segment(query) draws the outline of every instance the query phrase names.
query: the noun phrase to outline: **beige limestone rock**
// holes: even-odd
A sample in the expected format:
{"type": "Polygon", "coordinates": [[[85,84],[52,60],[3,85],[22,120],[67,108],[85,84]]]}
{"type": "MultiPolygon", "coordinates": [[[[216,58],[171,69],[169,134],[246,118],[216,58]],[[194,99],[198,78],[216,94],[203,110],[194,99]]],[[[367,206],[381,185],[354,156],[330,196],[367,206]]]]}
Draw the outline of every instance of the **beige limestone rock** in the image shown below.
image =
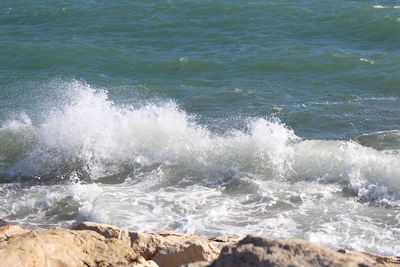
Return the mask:
{"type": "Polygon", "coordinates": [[[0,244],[1,246],[1,242],[5,241],[9,238],[20,234],[28,233],[29,231],[24,229],[19,226],[7,224],[3,226],[0,226],[0,244]]]}
{"type": "Polygon", "coordinates": [[[369,261],[374,261],[378,263],[383,264],[386,266],[400,266],[400,257],[390,256],[382,256],[377,254],[365,252],[355,252],[343,249],[341,249],[337,252],[342,253],[348,255],[359,257],[369,261]]]}
{"type": "Polygon", "coordinates": [[[76,230],[87,230],[94,231],[107,238],[114,238],[122,240],[124,242],[129,246],[131,245],[130,240],[129,232],[121,229],[116,226],[106,224],[102,224],[93,222],[83,222],[76,225],[71,229],[76,230]]]}
{"type": "Polygon", "coordinates": [[[91,222],[84,222],[72,227],[76,230],[89,230],[94,231],[107,238],[115,238],[123,240],[125,243],[130,245],[135,252],[143,257],[147,260],[154,260],[151,264],[156,263],[162,267],[166,266],[171,267],[179,266],[196,262],[204,266],[218,257],[219,253],[223,246],[232,244],[240,239],[239,237],[220,237],[209,239],[200,236],[175,232],[166,230],[155,233],[150,233],[128,232],[112,225],[102,224],[91,222]]]}
{"type": "Polygon", "coordinates": [[[400,266],[389,263],[383,263],[379,262],[375,259],[366,257],[360,257],[355,255],[339,253],[321,246],[307,241],[296,239],[281,239],[277,240],[249,235],[233,246],[228,246],[223,248],[217,260],[212,263],[209,267],[220,267],[224,266],[239,267],[289,266],[293,267],[298,266],[355,266],[359,267],[376,266],[400,266]]]}
{"type": "Polygon", "coordinates": [[[238,237],[225,237],[209,238],[188,234],[184,234],[171,231],[163,231],[156,233],[148,233],[128,232],[111,225],[86,222],[77,225],[71,230],[58,228],[44,231],[29,231],[15,225],[6,224],[0,225],[0,267],[7,266],[35,267],[82,266],[102,266],[163,267],[176,267],[180,266],[195,267],[214,266],[212,267],[229,266],[235,267],[262,266],[355,266],[361,267],[374,266],[400,266],[400,257],[386,257],[368,253],[362,253],[343,250],[336,252],[318,245],[300,239],[282,239],[278,240],[252,236],[248,236],[242,240],[238,237]]]}
{"type": "Polygon", "coordinates": [[[159,251],[158,252],[153,259],[159,266],[167,266],[176,267],[180,266],[184,264],[192,263],[200,261],[211,261],[217,257],[219,252],[214,246],[205,240],[196,240],[190,244],[180,243],[172,245],[159,251]]]}
{"type": "Polygon", "coordinates": [[[130,232],[131,240],[131,245],[134,250],[147,259],[152,259],[161,267],[177,267],[186,264],[197,262],[210,262],[218,257],[220,251],[223,246],[231,244],[240,239],[239,237],[226,237],[210,239],[195,235],[178,233],[173,231],[161,231],[161,232],[149,234],[134,232],[130,232]]]}
{"type": "Polygon", "coordinates": [[[216,259],[223,245],[231,244],[239,238],[226,237],[210,239],[194,235],[180,233],[172,231],[163,231],[156,233],[144,233],[132,232],[130,233],[115,226],[90,222],[84,222],[72,227],[76,230],[89,230],[94,231],[107,238],[115,238],[123,240],[125,243],[130,245],[135,252],[143,257],[147,260],[153,260],[153,262],[141,263],[144,267],[147,264],[157,264],[162,267],[165,266],[172,267],[200,261],[209,262],[216,259]]]}
{"type": "Polygon", "coordinates": [[[138,256],[127,244],[120,240],[113,238],[106,238],[93,231],[74,231],[60,228],[42,231],[22,231],[15,226],[4,226],[0,228],[0,235],[7,237],[0,243],[0,266],[8,267],[13,266],[26,267],[33,267],[50,266],[48,267],[67,266],[75,267],[82,266],[133,266],[137,262],[138,256]]]}
{"type": "Polygon", "coordinates": [[[210,239],[195,235],[188,234],[184,234],[172,231],[165,230],[157,233],[150,233],[128,232],[112,225],[102,224],[91,222],[84,222],[72,227],[76,230],[87,230],[94,231],[107,238],[114,238],[119,239],[130,245],[133,250],[139,255],[144,258],[148,262],[141,262],[142,266],[157,264],[162,267],[173,267],[196,262],[202,262],[203,266],[217,258],[222,247],[226,245],[232,244],[240,239],[239,237],[221,237],[210,239]]]}

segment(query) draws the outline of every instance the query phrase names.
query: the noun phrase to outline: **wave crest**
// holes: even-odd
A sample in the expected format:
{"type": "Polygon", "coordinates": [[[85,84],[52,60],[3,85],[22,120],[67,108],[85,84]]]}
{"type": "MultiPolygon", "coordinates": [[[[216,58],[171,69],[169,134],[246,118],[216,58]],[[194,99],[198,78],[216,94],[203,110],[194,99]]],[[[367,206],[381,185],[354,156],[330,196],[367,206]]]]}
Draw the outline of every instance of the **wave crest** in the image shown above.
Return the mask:
{"type": "Polygon", "coordinates": [[[385,153],[350,141],[303,140],[277,119],[249,119],[246,130],[229,130],[224,134],[216,134],[196,122],[194,117],[182,111],[172,100],[161,103],[148,103],[139,107],[121,107],[109,100],[105,90],[98,90],[80,82],[73,82],[65,105],[49,113],[43,122],[33,128],[36,144],[23,155],[13,167],[8,169],[8,177],[36,177],[52,179],[59,177],[63,179],[78,175],[82,179],[114,182],[123,181],[127,178],[135,179],[160,168],[171,175],[167,179],[179,182],[183,179],[195,182],[204,182],[219,185],[224,177],[246,176],[261,180],[280,179],[294,182],[308,180],[317,180],[323,183],[337,183],[350,190],[360,197],[375,201],[396,201],[400,199],[399,193],[400,161],[398,155],[385,153]]]}

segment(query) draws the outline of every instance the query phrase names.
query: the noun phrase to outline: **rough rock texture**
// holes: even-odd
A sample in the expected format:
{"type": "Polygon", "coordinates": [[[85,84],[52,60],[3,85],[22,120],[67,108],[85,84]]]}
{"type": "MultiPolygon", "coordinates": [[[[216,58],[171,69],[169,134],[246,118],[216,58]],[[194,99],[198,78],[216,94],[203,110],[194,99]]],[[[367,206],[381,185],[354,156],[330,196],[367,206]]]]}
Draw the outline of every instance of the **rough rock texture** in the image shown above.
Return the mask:
{"type": "Polygon", "coordinates": [[[157,233],[149,234],[134,232],[130,233],[131,239],[131,245],[134,250],[147,259],[153,259],[159,266],[176,267],[195,262],[210,262],[218,257],[219,253],[223,246],[232,244],[240,239],[239,237],[228,237],[209,239],[199,236],[187,234],[183,234],[172,231],[162,231],[157,233]]]}
{"type": "Polygon", "coordinates": [[[121,240],[127,244],[129,247],[131,244],[130,237],[128,231],[120,229],[117,227],[112,225],[96,223],[92,222],[82,222],[71,228],[74,230],[87,230],[94,231],[107,238],[115,238],[121,240]]]}
{"type": "Polygon", "coordinates": [[[242,240],[238,237],[223,237],[211,239],[199,236],[168,231],[153,233],[128,232],[111,225],[86,222],[78,224],[71,230],[59,228],[41,231],[32,231],[0,221],[0,267],[19,266],[23,267],[94,266],[101,266],[169,267],[188,266],[186,267],[225,266],[239,267],[256,266],[355,266],[361,267],[374,266],[400,266],[400,257],[386,257],[368,253],[360,253],[343,250],[336,252],[318,245],[306,241],[295,239],[282,239],[278,240],[252,236],[248,236],[242,240]]]}
{"type": "MultiPolygon", "coordinates": [[[[216,267],[229,266],[233,267],[280,266],[347,266],[367,267],[368,266],[398,266],[394,260],[399,258],[393,257],[392,261],[378,261],[379,257],[361,256],[356,253],[339,253],[316,244],[311,243],[307,241],[296,239],[283,239],[277,240],[254,236],[249,235],[235,245],[224,247],[218,259],[211,264],[210,267],[216,267]]],[[[380,257],[384,259],[389,257],[380,257]]]]}
{"type": "Polygon", "coordinates": [[[114,238],[108,239],[101,235],[93,231],[74,231],[60,228],[43,231],[30,231],[24,230],[18,226],[10,225],[0,227],[0,260],[0,266],[21,266],[19,267],[29,266],[122,266],[134,265],[135,261],[139,263],[139,255],[122,241],[114,238]]]}
{"type": "Polygon", "coordinates": [[[1,226],[0,227],[0,249],[4,241],[6,241],[13,236],[15,236],[21,234],[28,233],[29,231],[24,229],[19,226],[6,224],[7,225],[1,226]]]}
{"type": "Polygon", "coordinates": [[[201,264],[205,267],[210,262],[217,258],[222,247],[226,245],[230,245],[242,239],[238,237],[225,237],[209,239],[200,236],[180,233],[172,231],[163,231],[156,233],[150,233],[128,232],[112,225],[102,224],[90,222],[84,222],[72,227],[76,230],[90,230],[98,233],[107,238],[113,238],[120,239],[128,245],[139,255],[143,257],[147,260],[152,260],[162,267],[178,267],[184,264],[198,262],[197,265],[201,264]]]}
{"type": "Polygon", "coordinates": [[[341,249],[337,252],[358,257],[368,260],[371,260],[381,264],[386,264],[386,266],[400,266],[400,257],[388,256],[383,256],[376,254],[365,252],[353,252],[348,250],[342,249],[341,249]]]}

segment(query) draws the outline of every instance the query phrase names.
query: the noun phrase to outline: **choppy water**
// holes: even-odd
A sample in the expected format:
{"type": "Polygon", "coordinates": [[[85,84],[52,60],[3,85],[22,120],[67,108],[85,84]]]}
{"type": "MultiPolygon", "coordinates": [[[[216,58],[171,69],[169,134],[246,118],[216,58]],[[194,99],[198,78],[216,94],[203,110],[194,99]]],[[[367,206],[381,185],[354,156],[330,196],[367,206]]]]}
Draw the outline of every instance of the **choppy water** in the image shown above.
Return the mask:
{"type": "Polygon", "coordinates": [[[296,236],[336,248],[343,247],[400,256],[400,1],[194,1],[5,1],[0,4],[0,218],[34,228],[45,228],[57,225],[67,226],[77,221],[88,220],[114,224],[133,230],[150,231],[169,229],[212,236],[253,233],[276,237],[296,236]]]}

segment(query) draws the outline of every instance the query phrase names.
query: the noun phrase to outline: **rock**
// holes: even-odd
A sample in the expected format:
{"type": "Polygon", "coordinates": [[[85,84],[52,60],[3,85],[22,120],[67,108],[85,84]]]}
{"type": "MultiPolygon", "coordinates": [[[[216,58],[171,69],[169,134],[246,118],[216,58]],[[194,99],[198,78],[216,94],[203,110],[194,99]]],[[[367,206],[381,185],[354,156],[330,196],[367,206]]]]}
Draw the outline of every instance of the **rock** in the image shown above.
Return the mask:
{"type": "Polygon", "coordinates": [[[396,265],[400,266],[400,257],[390,256],[383,256],[376,254],[365,252],[353,252],[348,250],[342,249],[341,249],[337,251],[344,254],[349,255],[350,255],[366,259],[367,260],[371,260],[381,264],[386,264],[386,266],[396,265]]]}
{"type": "Polygon", "coordinates": [[[127,244],[129,247],[131,244],[130,237],[128,231],[124,230],[121,229],[116,226],[106,224],[102,224],[93,222],[83,222],[76,225],[71,229],[76,230],[87,230],[94,231],[107,238],[115,238],[121,240],[127,244]]]}
{"type": "Polygon", "coordinates": [[[134,267],[160,267],[155,262],[151,260],[147,261],[142,257],[139,257],[138,261],[139,262],[135,264],[134,267]]]}
{"type": "Polygon", "coordinates": [[[17,226],[4,226],[0,228],[0,236],[4,237],[0,245],[0,266],[8,267],[11,266],[31,267],[36,266],[70,266],[74,267],[83,266],[134,266],[138,261],[139,255],[134,252],[128,245],[121,240],[113,238],[107,238],[93,231],[76,231],[60,228],[42,231],[27,231],[17,226]]]}
{"type": "Polygon", "coordinates": [[[151,234],[136,232],[133,232],[129,233],[131,240],[131,247],[146,259],[152,259],[158,251],[171,245],[172,244],[163,238],[163,237],[156,234],[151,234]]]}
{"type": "Polygon", "coordinates": [[[78,267],[83,266],[93,266],[100,267],[111,266],[152,267],[176,267],[180,266],[193,267],[201,267],[210,266],[214,267],[227,266],[237,267],[264,266],[354,266],[360,267],[377,266],[400,266],[400,257],[387,257],[369,253],[341,250],[337,252],[303,240],[295,239],[283,239],[277,240],[254,236],[248,236],[242,240],[238,237],[227,237],[207,238],[195,235],[178,233],[171,231],[163,231],[156,233],[148,233],[128,232],[111,225],[86,222],[75,226],[73,230],[59,228],[41,231],[34,231],[26,230],[16,225],[6,224],[0,227],[0,267],[13,266],[29,267],[47,266],[51,267],[66,266],[78,267]]]}
{"type": "Polygon", "coordinates": [[[199,236],[179,233],[172,231],[162,231],[157,233],[149,234],[133,232],[130,233],[131,239],[131,245],[134,250],[147,259],[152,259],[161,267],[177,267],[186,264],[198,262],[210,262],[218,257],[220,251],[223,246],[231,244],[240,239],[239,237],[230,237],[209,239],[199,236]]]}
{"type": "Polygon", "coordinates": [[[282,239],[278,240],[254,236],[249,235],[235,245],[224,247],[221,252],[217,260],[212,263],[209,267],[220,267],[224,266],[237,267],[289,266],[293,267],[298,266],[350,266],[364,267],[371,266],[392,266],[378,262],[375,258],[361,257],[355,255],[339,253],[316,244],[311,243],[307,241],[296,239],[282,239]]]}
{"type": "Polygon", "coordinates": [[[0,244],[1,246],[1,242],[5,241],[12,237],[17,235],[27,233],[31,231],[29,231],[24,229],[19,226],[15,225],[13,225],[7,224],[9,225],[0,226],[0,244]]]}
{"type": "Polygon", "coordinates": [[[158,252],[153,259],[159,266],[167,266],[176,267],[180,266],[184,264],[192,263],[200,261],[211,261],[217,257],[219,253],[218,249],[211,244],[205,240],[196,240],[190,243],[192,244],[184,243],[179,243],[171,245],[170,246],[159,251],[158,252]]]}
{"type": "Polygon", "coordinates": [[[141,266],[145,266],[155,264],[162,267],[164,266],[171,267],[197,262],[203,262],[203,267],[217,258],[222,247],[229,244],[232,244],[241,238],[235,237],[223,237],[208,239],[200,236],[180,233],[172,231],[163,231],[156,233],[150,233],[128,232],[112,225],[102,224],[91,222],[82,222],[72,228],[75,230],[90,230],[98,233],[106,238],[115,238],[123,241],[131,247],[137,254],[142,256],[147,262],[141,262],[141,266]]]}

